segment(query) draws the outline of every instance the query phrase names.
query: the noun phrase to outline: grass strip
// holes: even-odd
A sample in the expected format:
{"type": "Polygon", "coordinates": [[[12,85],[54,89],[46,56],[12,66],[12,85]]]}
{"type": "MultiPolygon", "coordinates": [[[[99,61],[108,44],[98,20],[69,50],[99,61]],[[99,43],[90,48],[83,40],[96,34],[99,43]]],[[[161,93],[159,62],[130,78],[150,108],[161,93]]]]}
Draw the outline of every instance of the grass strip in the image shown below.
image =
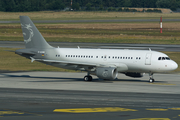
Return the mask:
{"type": "Polygon", "coordinates": [[[10,71],[63,71],[68,72],[72,70],[61,69],[63,68],[57,68],[52,66],[48,66],[42,63],[34,61],[35,62],[31,63],[31,60],[25,58],[18,55],[13,52],[6,51],[4,50],[9,50],[14,51],[18,49],[12,48],[0,48],[0,57],[1,55],[0,63],[0,67],[1,65],[0,70],[3,71],[7,71],[5,70],[10,71]]]}
{"type": "MultiPolygon", "coordinates": [[[[136,44],[134,43],[143,44],[180,44],[180,42],[179,37],[177,40],[176,37],[164,38],[165,39],[161,38],[148,38],[141,36],[138,37],[134,36],[125,36],[115,37],[117,36],[113,37],[114,36],[110,37],[107,37],[93,38],[93,36],[89,38],[79,37],[75,38],[65,37],[45,37],[45,39],[49,42],[73,42],[71,43],[75,42],[78,43],[76,42],[82,43],[80,42],[93,43],[132,43],[136,44]]],[[[0,36],[0,41],[23,41],[23,37],[15,36],[0,36]]]]}
{"type": "Polygon", "coordinates": [[[50,11],[41,11],[39,12],[0,12],[0,20],[19,20],[19,16],[26,15],[30,17],[31,19],[36,20],[92,20],[105,19],[103,20],[112,19],[159,19],[162,15],[163,19],[179,19],[180,17],[180,13],[162,14],[164,13],[152,13],[130,12],[111,12],[103,11],[85,12],[80,12],[68,11],[64,12],[62,11],[58,12],[50,11]]]}

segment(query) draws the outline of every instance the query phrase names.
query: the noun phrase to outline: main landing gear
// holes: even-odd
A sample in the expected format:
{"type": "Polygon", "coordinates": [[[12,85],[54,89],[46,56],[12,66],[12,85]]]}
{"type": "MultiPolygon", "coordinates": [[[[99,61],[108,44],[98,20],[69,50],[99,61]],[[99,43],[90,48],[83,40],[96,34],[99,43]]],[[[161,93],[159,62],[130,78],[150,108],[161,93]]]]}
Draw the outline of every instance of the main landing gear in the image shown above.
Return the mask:
{"type": "Polygon", "coordinates": [[[149,73],[149,78],[150,76],[149,82],[152,83],[155,81],[153,77],[153,73],[149,73]]]}
{"type": "Polygon", "coordinates": [[[90,76],[89,74],[84,77],[84,81],[92,81],[92,76],[90,76]]]}

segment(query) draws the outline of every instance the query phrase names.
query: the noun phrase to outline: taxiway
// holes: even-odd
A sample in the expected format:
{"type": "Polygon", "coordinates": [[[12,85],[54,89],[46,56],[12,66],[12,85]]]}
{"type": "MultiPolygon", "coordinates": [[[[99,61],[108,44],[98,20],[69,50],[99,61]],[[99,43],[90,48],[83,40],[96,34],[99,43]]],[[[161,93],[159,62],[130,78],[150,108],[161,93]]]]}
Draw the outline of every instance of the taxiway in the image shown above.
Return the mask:
{"type": "Polygon", "coordinates": [[[180,76],[179,74],[155,74],[156,83],[148,83],[148,75],[146,75],[142,78],[136,78],[136,79],[127,77],[123,74],[119,74],[118,79],[111,81],[98,80],[95,76],[92,82],[83,82],[83,76],[87,73],[78,73],[56,72],[12,72],[10,73],[0,73],[0,117],[6,120],[15,119],[21,120],[25,119],[29,120],[31,119],[46,120],[50,119],[83,120],[93,120],[91,119],[97,120],[101,119],[108,120],[112,119],[131,120],[178,120],[180,119],[180,84],[179,80],[180,76]]]}

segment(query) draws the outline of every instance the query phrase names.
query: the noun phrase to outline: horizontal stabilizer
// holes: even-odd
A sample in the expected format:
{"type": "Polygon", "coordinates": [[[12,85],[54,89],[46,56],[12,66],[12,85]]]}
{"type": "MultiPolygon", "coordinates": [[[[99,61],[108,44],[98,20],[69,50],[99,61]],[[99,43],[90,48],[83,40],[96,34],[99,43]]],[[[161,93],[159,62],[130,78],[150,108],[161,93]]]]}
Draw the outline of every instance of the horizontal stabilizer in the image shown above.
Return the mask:
{"type": "Polygon", "coordinates": [[[30,50],[32,49],[18,49],[20,50],[16,50],[15,53],[18,54],[24,54],[35,55],[36,53],[32,51],[30,50]]]}

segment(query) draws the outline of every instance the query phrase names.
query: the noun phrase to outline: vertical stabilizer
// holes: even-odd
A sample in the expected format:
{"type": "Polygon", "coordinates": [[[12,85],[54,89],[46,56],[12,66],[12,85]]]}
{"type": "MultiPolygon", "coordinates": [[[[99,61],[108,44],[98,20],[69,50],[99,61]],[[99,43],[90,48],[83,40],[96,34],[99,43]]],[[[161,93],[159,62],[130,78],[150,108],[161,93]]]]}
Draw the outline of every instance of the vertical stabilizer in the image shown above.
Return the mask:
{"type": "Polygon", "coordinates": [[[49,45],[38,30],[31,20],[28,16],[20,16],[21,27],[22,29],[24,40],[26,48],[46,48],[44,49],[48,48],[52,48],[53,47],[49,45]]]}

